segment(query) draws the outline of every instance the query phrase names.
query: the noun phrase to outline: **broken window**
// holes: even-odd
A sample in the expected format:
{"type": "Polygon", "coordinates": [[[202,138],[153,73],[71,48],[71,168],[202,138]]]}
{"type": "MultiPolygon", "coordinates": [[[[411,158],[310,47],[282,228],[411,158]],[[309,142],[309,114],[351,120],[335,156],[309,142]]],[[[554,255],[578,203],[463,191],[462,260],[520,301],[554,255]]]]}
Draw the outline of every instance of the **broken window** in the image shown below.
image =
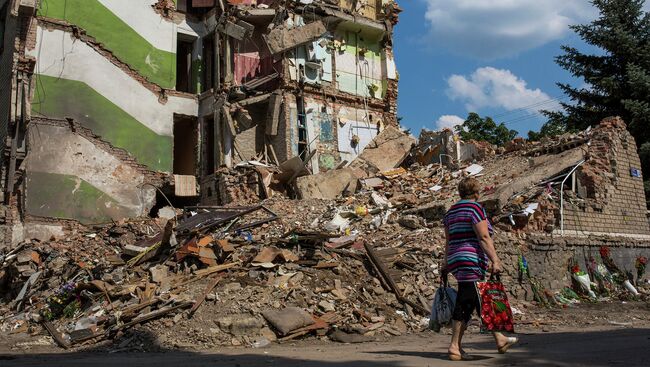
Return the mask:
{"type": "Polygon", "coordinates": [[[176,90],[183,92],[194,93],[195,90],[192,76],[192,57],[194,40],[189,37],[178,33],[177,47],[177,51],[176,58],[177,56],[176,73],[176,90]]]}
{"type": "Polygon", "coordinates": [[[202,39],[203,44],[202,55],[202,92],[208,91],[214,87],[215,76],[214,74],[215,70],[214,66],[215,62],[214,55],[214,37],[211,35],[202,39]]]}
{"type": "Polygon", "coordinates": [[[197,121],[195,117],[175,115],[173,131],[174,136],[173,155],[173,173],[180,175],[196,175],[197,150],[198,140],[198,130],[197,121]]]}

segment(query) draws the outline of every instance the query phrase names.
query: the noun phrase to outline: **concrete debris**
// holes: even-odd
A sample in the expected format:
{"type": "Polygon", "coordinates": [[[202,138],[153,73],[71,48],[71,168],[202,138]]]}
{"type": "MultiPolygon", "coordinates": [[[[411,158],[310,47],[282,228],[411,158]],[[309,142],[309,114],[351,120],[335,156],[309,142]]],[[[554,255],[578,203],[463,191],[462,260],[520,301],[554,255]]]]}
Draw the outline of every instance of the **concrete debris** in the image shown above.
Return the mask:
{"type": "Polygon", "coordinates": [[[268,47],[271,53],[275,54],[292,49],[316,39],[328,31],[322,21],[315,21],[315,22],[289,29],[282,27],[275,28],[268,33],[265,38],[268,47]]]}
{"type": "Polygon", "coordinates": [[[363,151],[350,165],[350,167],[357,168],[368,173],[368,176],[396,168],[402,163],[411,152],[412,147],[415,143],[415,138],[395,127],[389,126],[380,133],[363,151]]]}
{"type": "Polygon", "coordinates": [[[358,176],[352,168],[344,168],[342,169],[334,170],[319,174],[299,177],[297,181],[297,188],[299,195],[302,199],[334,199],[346,192],[353,193],[357,190],[358,182],[358,176]]]}
{"type": "Polygon", "coordinates": [[[159,45],[179,44],[176,60],[153,55],[133,54],[147,66],[127,65],[128,55],[108,49],[103,36],[61,19],[9,12],[10,24],[31,25],[7,32],[14,84],[0,92],[1,103],[10,107],[4,172],[0,259],[0,331],[5,335],[49,335],[59,347],[76,349],[91,345],[111,351],[143,351],[167,348],[209,349],[218,346],[262,346],[311,336],[350,344],[424,330],[439,279],[445,241],[442,219],[448,207],[458,200],[457,185],[468,175],[479,181],[481,199],[495,230],[494,239],[505,269],[502,278],[517,307],[517,321],[541,325],[557,315],[536,319],[546,307],[568,309],[583,301],[650,300],[646,271],[650,236],[640,162],[635,141],[620,118],[607,118],[592,129],[532,143],[519,138],[499,149],[485,142],[463,141],[450,130],[421,133],[417,140],[397,124],[397,74],[392,47],[392,31],[401,10],[394,1],[328,1],[235,0],[179,2],[161,0],[149,7],[134,7],[133,18],[162,16],[173,21],[144,21],[169,31],[155,32],[159,45]],[[57,110],[67,116],[33,116],[29,90],[38,74],[39,93],[57,96],[57,110]],[[67,88],[83,88],[88,94],[121,107],[96,110],[92,104],[80,105],[67,88]],[[183,20],[189,28],[203,30],[195,43],[176,37],[175,27],[183,20]],[[89,78],[83,86],[39,74],[45,68],[74,80],[89,78]],[[371,63],[372,81],[351,59],[371,63]],[[107,87],[133,87],[106,99],[107,87]],[[100,129],[116,121],[125,123],[110,134],[100,129]],[[175,65],[188,73],[162,73],[175,65]],[[147,136],[125,138],[134,130],[147,136]]]}

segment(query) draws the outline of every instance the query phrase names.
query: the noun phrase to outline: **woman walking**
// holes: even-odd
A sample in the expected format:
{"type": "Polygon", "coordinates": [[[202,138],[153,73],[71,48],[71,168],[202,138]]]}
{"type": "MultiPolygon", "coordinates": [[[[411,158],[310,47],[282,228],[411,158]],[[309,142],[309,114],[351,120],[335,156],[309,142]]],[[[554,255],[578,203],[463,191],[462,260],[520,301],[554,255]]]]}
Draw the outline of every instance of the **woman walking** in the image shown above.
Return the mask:
{"type": "MultiPolygon", "coordinates": [[[[484,208],[478,203],[480,186],[477,180],[473,178],[465,178],[459,184],[458,189],[461,199],[449,209],[444,218],[446,241],[443,275],[445,278],[448,273],[452,273],[458,282],[458,292],[452,319],[452,339],[448,350],[449,358],[454,361],[471,360],[470,356],[464,352],[461,344],[464,333],[475,309],[480,314],[480,300],[476,286],[476,282],[484,280],[488,265],[488,259],[491,263],[491,272],[498,275],[502,270],[502,264],[497,254],[491,237],[493,230],[487,218],[484,208]]],[[[499,332],[494,332],[493,336],[499,353],[504,353],[519,340],[513,337],[507,337],[499,332]]]]}

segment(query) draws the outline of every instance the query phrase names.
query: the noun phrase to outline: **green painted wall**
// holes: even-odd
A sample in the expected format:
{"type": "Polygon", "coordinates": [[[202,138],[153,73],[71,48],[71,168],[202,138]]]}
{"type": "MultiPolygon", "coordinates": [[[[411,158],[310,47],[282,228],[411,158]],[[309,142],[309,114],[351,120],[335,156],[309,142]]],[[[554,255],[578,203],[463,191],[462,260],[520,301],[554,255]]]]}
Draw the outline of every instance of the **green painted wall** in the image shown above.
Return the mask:
{"type": "Polygon", "coordinates": [[[127,209],[121,206],[111,197],[85,181],[75,176],[59,174],[28,171],[27,176],[27,188],[26,201],[27,211],[30,215],[68,219],[75,219],[84,224],[105,223],[116,219],[135,215],[127,209]]]}
{"type": "Polygon", "coordinates": [[[175,54],[157,49],[128,25],[97,0],[43,0],[39,9],[39,15],[56,19],[65,20],[82,28],[91,36],[95,38],[121,60],[129,65],[150,81],[169,89],[175,88],[176,59],[175,54]]]}
{"type": "MultiPolygon", "coordinates": [[[[339,90],[349,93],[363,95],[365,91],[375,98],[384,98],[386,89],[384,81],[380,80],[365,78],[362,79],[359,75],[359,66],[348,65],[344,68],[337,58],[337,82],[339,90]],[[369,82],[376,84],[378,88],[373,95],[366,86],[369,82]]],[[[343,30],[338,30],[336,34],[340,38],[344,38],[346,43],[343,52],[348,60],[352,58],[358,58],[358,52],[359,48],[366,48],[367,52],[364,55],[364,59],[368,61],[370,67],[381,68],[382,65],[380,41],[373,38],[372,35],[359,34],[355,32],[343,30]]],[[[341,58],[341,52],[335,52],[336,57],[341,58]]],[[[368,70],[362,65],[364,72],[368,73],[368,70]]]]}
{"type": "Polygon", "coordinates": [[[139,162],[155,170],[168,172],[172,172],[173,142],[172,137],[158,135],[83,82],[38,75],[37,80],[37,86],[32,105],[33,112],[37,114],[55,118],[72,118],[115,146],[124,149],[132,154],[139,162]]]}

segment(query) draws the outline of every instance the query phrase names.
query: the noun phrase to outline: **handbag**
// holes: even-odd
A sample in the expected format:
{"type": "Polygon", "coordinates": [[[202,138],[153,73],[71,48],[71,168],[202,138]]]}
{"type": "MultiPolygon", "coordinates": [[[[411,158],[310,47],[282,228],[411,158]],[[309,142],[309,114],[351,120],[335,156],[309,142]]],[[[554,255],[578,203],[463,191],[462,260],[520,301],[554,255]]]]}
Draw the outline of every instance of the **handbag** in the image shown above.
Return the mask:
{"type": "Polygon", "coordinates": [[[437,290],[435,294],[431,310],[431,315],[429,319],[429,329],[439,333],[441,327],[448,326],[451,322],[457,294],[455,289],[448,287],[447,275],[445,273],[442,277],[441,285],[437,290]]]}
{"type": "Polygon", "coordinates": [[[482,325],[481,330],[485,332],[514,332],[514,326],[512,312],[505,289],[498,274],[496,275],[492,274],[489,280],[476,283],[479,295],[481,322],[482,325]]]}

